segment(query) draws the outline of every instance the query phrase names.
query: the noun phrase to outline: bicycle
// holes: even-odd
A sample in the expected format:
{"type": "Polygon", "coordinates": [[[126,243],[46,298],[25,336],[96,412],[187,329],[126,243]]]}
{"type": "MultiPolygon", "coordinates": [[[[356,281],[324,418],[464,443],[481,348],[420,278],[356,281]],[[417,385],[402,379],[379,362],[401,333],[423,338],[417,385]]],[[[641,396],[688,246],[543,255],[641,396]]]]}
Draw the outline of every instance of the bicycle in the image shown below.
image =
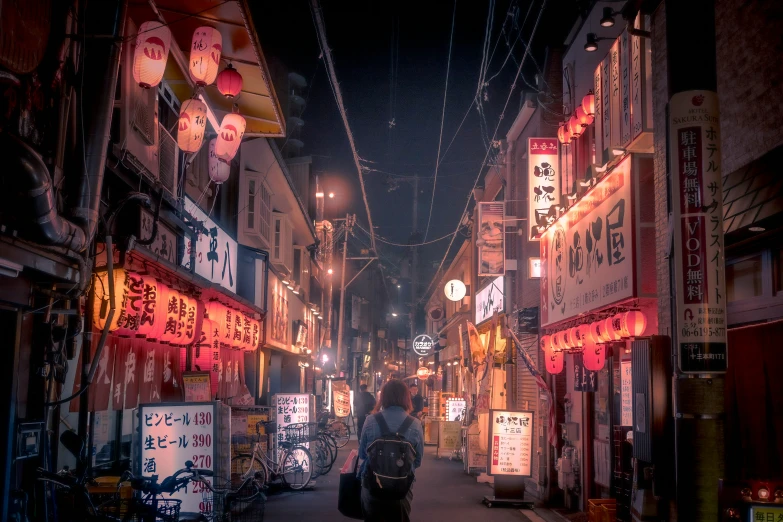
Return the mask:
{"type": "Polygon", "coordinates": [[[353,424],[351,415],[347,416],[348,422],[342,420],[334,417],[332,413],[328,411],[323,411],[319,417],[319,426],[329,431],[329,432],[334,438],[337,444],[337,448],[341,448],[345,446],[350,438],[351,430],[349,423],[353,424]]]}
{"type": "MultiPolygon", "coordinates": [[[[199,469],[192,469],[193,475],[192,480],[202,484],[201,516],[211,522],[229,521],[238,522],[245,519],[255,522],[262,522],[264,513],[266,498],[259,485],[260,477],[254,475],[246,478],[236,486],[232,486],[227,482],[215,477],[211,481],[204,478],[199,469]],[[218,487],[217,484],[224,484],[218,487]]],[[[193,464],[189,461],[186,465],[193,464]]]]}
{"type": "Polygon", "coordinates": [[[260,426],[264,426],[267,437],[272,433],[276,432],[276,423],[262,421],[256,424],[256,431],[259,441],[254,444],[252,453],[241,453],[231,459],[232,478],[236,473],[242,481],[252,476],[258,482],[261,487],[269,481],[280,478],[284,484],[294,490],[301,490],[309,484],[313,473],[313,460],[310,452],[303,444],[307,440],[302,440],[293,433],[287,434],[286,440],[278,441],[277,459],[270,458],[260,445],[260,426]]]}

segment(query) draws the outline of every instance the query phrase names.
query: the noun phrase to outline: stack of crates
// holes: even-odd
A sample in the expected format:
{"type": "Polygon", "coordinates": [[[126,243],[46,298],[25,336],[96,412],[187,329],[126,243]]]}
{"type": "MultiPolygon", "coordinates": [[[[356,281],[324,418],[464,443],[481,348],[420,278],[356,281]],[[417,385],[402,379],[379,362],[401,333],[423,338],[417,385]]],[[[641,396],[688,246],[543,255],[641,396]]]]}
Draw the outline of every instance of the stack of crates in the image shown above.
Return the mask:
{"type": "Polygon", "coordinates": [[[588,499],[588,522],[615,522],[616,503],[616,499],[588,499]]]}

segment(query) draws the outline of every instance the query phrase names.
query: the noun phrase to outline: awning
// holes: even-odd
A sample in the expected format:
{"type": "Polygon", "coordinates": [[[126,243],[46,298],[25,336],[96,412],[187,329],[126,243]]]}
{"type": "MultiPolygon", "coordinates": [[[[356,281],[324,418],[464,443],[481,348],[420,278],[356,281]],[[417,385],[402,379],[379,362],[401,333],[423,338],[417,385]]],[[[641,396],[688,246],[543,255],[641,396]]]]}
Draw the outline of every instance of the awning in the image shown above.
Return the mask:
{"type": "Polygon", "coordinates": [[[221,33],[223,42],[222,60],[232,64],[243,77],[243,88],[240,95],[234,99],[228,99],[219,93],[215,85],[207,86],[205,93],[205,101],[220,123],[226,113],[232,112],[233,103],[237,103],[239,111],[247,121],[246,136],[285,137],[285,123],[280,106],[249,10],[247,0],[241,0],[217,3],[213,0],[130,0],[128,15],[137,25],[145,21],[156,20],[168,25],[172,35],[172,46],[164,77],[180,101],[193,97],[194,89],[187,70],[191,40],[195,29],[204,25],[214,27],[221,33]]]}

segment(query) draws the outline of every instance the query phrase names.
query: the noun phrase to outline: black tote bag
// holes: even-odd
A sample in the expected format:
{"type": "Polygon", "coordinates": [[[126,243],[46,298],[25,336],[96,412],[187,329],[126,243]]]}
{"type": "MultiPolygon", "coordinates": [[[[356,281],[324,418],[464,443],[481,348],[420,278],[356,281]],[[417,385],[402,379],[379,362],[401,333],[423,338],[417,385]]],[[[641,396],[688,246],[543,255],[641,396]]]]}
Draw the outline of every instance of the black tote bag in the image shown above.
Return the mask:
{"type": "Polygon", "coordinates": [[[341,470],[338,497],[338,511],[346,517],[363,520],[363,516],[361,502],[361,478],[357,476],[358,462],[358,452],[353,449],[341,470]]]}

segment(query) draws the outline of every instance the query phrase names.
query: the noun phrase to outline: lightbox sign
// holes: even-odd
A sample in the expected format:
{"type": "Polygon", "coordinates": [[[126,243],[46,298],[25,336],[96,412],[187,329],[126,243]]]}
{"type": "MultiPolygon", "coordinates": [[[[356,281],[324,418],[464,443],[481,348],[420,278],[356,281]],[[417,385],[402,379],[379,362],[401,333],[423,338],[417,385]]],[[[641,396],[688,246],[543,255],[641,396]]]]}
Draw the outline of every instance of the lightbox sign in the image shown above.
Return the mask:
{"type": "Polygon", "coordinates": [[[538,240],[541,234],[538,229],[539,226],[548,226],[553,218],[550,214],[550,207],[559,203],[560,191],[560,179],[558,149],[558,138],[528,138],[528,208],[529,240],[538,240]]]}
{"type": "Polygon", "coordinates": [[[492,317],[495,311],[501,313],[505,313],[504,296],[504,277],[497,277],[487,286],[476,294],[476,302],[475,323],[479,324],[492,317]]]}
{"type": "Polygon", "coordinates": [[[413,351],[419,356],[424,357],[430,354],[434,346],[434,340],[426,334],[422,334],[413,339],[413,351]]]}
{"type": "Polygon", "coordinates": [[[542,270],[541,281],[541,325],[547,326],[634,296],[634,215],[631,158],[627,157],[614,170],[562,216],[541,238],[540,253],[542,270]]]}
{"type": "Polygon", "coordinates": [[[490,410],[489,423],[488,475],[501,475],[525,477],[532,477],[532,467],[534,416],[533,411],[490,410]]]}
{"type": "Polygon", "coordinates": [[[478,257],[478,276],[504,275],[505,271],[505,240],[504,227],[505,201],[497,202],[480,202],[478,208],[478,229],[477,233],[478,257]]]}
{"type": "Polygon", "coordinates": [[[466,295],[467,291],[466,286],[461,280],[455,279],[447,282],[444,288],[444,292],[446,296],[449,300],[454,302],[462,300],[466,295]]]}
{"type": "MultiPolygon", "coordinates": [[[[186,197],[184,205],[186,211],[206,228],[207,233],[198,235],[195,248],[195,273],[231,291],[236,293],[237,249],[237,242],[232,238],[196,205],[191,199],[186,197]]],[[[193,249],[191,237],[185,236],[185,250],[181,265],[191,271],[191,253],[193,249]]]]}

